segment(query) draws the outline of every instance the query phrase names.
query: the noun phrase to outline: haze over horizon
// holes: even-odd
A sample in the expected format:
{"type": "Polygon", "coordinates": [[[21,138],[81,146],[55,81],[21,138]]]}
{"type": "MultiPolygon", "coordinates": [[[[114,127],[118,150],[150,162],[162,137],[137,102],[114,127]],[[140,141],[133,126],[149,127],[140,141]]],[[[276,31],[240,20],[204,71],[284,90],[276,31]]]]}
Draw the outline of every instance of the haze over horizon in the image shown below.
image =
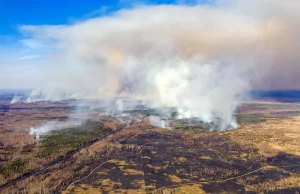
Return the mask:
{"type": "MultiPolygon", "coordinates": [[[[0,59],[1,68],[0,77],[0,88],[35,88],[26,101],[47,100],[53,101],[71,98],[82,99],[96,99],[122,97],[150,101],[152,107],[176,107],[182,118],[198,117],[207,122],[212,122],[217,119],[222,119],[223,130],[229,126],[236,126],[233,114],[244,95],[253,90],[283,90],[300,89],[299,43],[297,39],[300,31],[300,18],[298,13],[299,1],[295,0],[286,1],[274,0],[214,0],[210,1],[121,1],[99,4],[92,0],[82,4],[66,2],[63,7],[56,10],[57,1],[41,4],[33,1],[23,6],[32,8],[31,20],[26,16],[10,22],[19,33],[4,36],[5,43],[1,44],[2,55],[0,59]],[[41,12],[42,8],[52,11],[52,16],[41,12]]],[[[6,17],[10,18],[9,12],[6,17]]]]}

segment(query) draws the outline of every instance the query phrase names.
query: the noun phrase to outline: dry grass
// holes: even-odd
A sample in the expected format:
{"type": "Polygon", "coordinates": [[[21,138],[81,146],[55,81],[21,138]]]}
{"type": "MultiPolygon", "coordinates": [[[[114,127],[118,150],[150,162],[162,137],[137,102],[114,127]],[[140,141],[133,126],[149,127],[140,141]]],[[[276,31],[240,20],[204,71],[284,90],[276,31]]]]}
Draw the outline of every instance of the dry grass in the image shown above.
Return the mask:
{"type": "MultiPolygon", "coordinates": [[[[276,159],[279,153],[290,154],[294,161],[298,161],[300,154],[300,116],[280,118],[281,119],[268,118],[263,122],[242,124],[240,129],[227,132],[205,133],[194,133],[187,131],[160,129],[152,128],[148,120],[136,124],[88,147],[81,150],[68,159],[50,167],[47,171],[28,178],[0,192],[3,193],[54,193],[64,191],[63,193],[147,193],[151,192],[163,194],[186,193],[205,193],[205,191],[212,193],[229,193],[233,190],[242,193],[246,191],[260,192],[275,191],[279,189],[298,189],[300,184],[299,173],[296,169],[273,168],[265,169],[266,161],[271,158],[276,159]]],[[[38,143],[32,149],[25,144],[1,153],[6,153],[5,157],[11,161],[22,160],[28,160],[26,168],[32,169],[42,166],[50,161],[46,158],[32,159],[37,152],[38,143]]],[[[106,127],[114,130],[121,124],[110,118],[104,118],[106,127]]]]}
{"type": "Polygon", "coordinates": [[[260,153],[266,156],[276,156],[279,152],[283,152],[295,155],[300,157],[300,142],[299,138],[300,132],[300,116],[297,117],[295,117],[284,119],[270,119],[263,123],[252,125],[247,125],[238,130],[230,132],[229,135],[232,139],[240,144],[244,145],[248,145],[250,144],[254,146],[260,150],[260,153]]]}
{"type": "Polygon", "coordinates": [[[246,186],[246,190],[248,191],[252,191],[257,193],[261,192],[263,193],[267,192],[271,192],[280,189],[290,189],[298,187],[300,187],[300,177],[298,176],[290,176],[292,177],[285,178],[278,181],[275,181],[269,180],[258,184],[246,186]]]}
{"type": "Polygon", "coordinates": [[[206,194],[206,192],[202,189],[202,185],[197,184],[193,184],[191,185],[185,185],[179,186],[175,188],[166,188],[158,190],[152,193],[155,194],[197,194],[206,194]]]}

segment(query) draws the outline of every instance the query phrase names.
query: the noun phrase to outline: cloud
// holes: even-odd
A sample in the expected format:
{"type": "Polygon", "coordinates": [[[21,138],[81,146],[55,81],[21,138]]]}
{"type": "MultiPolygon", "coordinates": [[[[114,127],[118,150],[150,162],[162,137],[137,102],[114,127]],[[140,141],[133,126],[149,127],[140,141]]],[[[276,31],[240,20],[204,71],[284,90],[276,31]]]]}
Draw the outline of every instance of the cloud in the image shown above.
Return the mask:
{"type": "Polygon", "coordinates": [[[25,55],[27,56],[23,56],[19,59],[22,61],[23,60],[29,60],[39,58],[42,56],[38,55],[25,55]]]}

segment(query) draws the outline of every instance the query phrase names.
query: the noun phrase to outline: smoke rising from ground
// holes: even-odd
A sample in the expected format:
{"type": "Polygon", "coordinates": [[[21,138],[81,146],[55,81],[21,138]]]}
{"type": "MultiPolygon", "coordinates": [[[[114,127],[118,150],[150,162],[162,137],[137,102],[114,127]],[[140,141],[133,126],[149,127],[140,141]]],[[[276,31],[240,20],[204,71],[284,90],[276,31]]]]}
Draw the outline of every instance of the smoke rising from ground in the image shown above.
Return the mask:
{"type": "Polygon", "coordinates": [[[40,126],[32,127],[29,130],[29,134],[34,136],[37,138],[35,139],[39,139],[44,135],[50,135],[48,134],[54,131],[58,131],[63,129],[70,128],[78,126],[82,124],[82,121],[75,121],[69,120],[67,121],[63,121],[65,122],[59,121],[49,121],[46,123],[40,126]]]}
{"type": "Polygon", "coordinates": [[[10,104],[14,104],[20,102],[22,100],[22,96],[15,95],[11,101],[10,104]]]}
{"type": "Polygon", "coordinates": [[[68,91],[76,91],[73,96],[88,98],[107,98],[119,96],[153,101],[152,106],[159,107],[176,107],[180,118],[198,117],[205,122],[220,121],[220,129],[238,126],[234,121],[233,114],[243,94],[253,88],[299,88],[299,55],[300,45],[297,39],[300,29],[300,19],[297,8],[300,4],[297,0],[284,1],[274,0],[255,0],[251,1],[238,0],[229,2],[217,1],[214,6],[204,5],[188,6],[178,5],[142,6],[126,10],[117,11],[109,16],[90,19],[69,25],[57,26],[22,26],[21,30],[38,41],[53,45],[57,52],[53,57],[52,75],[49,82],[43,89],[43,93],[47,93],[48,100],[56,94],[57,89],[68,91]]]}

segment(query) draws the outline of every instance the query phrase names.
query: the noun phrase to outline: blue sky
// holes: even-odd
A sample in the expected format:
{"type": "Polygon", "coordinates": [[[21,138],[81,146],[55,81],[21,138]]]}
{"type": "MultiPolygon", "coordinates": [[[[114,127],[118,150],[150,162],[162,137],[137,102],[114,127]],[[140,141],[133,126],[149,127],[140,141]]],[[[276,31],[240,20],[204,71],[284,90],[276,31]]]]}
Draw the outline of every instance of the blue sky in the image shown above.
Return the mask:
{"type": "MultiPolygon", "coordinates": [[[[0,44],[10,44],[18,39],[20,34],[19,33],[18,26],[23,25],[39,25],[46,24],[51,25],[71,23],[77,20],[84,19],[97,16],[124,8],[128,8],[136,4],[176,4],[180,3],[185,4],[192,4],[200,1],[192,0],[142,0],[138,1],[122,0],[25,0],[5,0],[1,2],[0,11],[0,44]]],[[[211,1],[209,0],[201,0],[202,3],[211,1]]]]}
{"type": "Polygon", "coordinates": [[[103,0],[99,1],[93,0],[50,0],[6,0],[1,2],[0,11],[0,27],[1,43],[8,43],[14,40],[18,34],[18,25],[36,25],[47,24],[52,25],[59,24],[63,24],[71,22],[72,18],[77,19],[85,17],[90,13],[92,13],[104,7],[112,7],[115,9],[119,9],[119,3],[114,0],[103,0]]]}

